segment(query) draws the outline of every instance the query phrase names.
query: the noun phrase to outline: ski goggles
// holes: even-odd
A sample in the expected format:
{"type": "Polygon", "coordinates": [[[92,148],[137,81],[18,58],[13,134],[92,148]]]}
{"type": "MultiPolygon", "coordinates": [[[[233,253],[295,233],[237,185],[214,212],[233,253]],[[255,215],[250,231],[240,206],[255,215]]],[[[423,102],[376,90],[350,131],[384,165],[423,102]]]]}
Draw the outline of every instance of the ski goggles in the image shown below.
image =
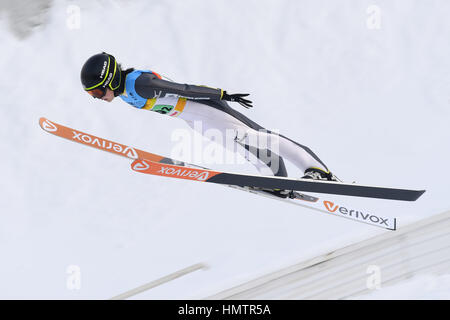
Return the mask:
{"type": "Polygon", "coordinates": [[[104,88],[97,88],[87,91],[91,96],[95,98],[100,99],[104,97],[106,93],[106,89],[104,88]]]}

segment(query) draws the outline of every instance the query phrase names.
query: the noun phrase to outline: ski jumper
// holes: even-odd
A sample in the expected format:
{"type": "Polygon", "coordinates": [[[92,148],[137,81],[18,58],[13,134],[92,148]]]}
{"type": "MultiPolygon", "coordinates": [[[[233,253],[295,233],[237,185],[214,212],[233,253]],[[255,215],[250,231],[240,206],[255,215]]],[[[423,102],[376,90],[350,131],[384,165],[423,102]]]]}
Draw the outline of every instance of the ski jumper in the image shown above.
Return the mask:
{"type": "Polygon", "coordinates": [[[269,131],[232,108],[222,99],[223,90],[209,87],[177,83],[163,79],[159,74],[148,70],[134,70],[126,75],[124,91],[120,96],[125,102],[137,108],[156,112],[183,119],[193,129],[204,135],[209,130],[219,130],[225,138],[215,142],[220,144],[225,148],[233,152],[238,152],[257,168],[260,173],[268,175],[287,176],[287,173],[283,158],[287,160],[297,167],[302,173],[309,168],[317,168],[328,171],[325,165],[309,148],[294,141],[280,134],[269,131]],[[201,127],[195,126],[198,121],[202,123],[201,127]],[[277,147],[275,153],[273,146],[277,147]],[[267,143],[267,141],[276,143],[267,143]]]}

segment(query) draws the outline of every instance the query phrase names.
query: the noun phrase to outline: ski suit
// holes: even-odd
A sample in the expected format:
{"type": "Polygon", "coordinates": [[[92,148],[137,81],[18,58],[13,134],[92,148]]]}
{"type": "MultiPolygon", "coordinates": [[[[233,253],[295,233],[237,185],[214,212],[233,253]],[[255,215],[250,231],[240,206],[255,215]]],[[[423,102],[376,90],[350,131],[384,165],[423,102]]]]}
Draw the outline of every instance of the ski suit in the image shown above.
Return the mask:
{"type": "Polygon", "coordinates": [[[214,140],[225,148],[234,152],[238,152],[254,165],[261,174],[272,174],[276,176],[288,176],[283,158],[295,165],[302,173],[309,168],[317,168],[328,171],[325,165],[309,148],[294,141],[282,135],[267,130],[244,115],[230,107],[227,102],[222,100],[223,90],[209,87],[177,83],[163,79],[159,74],[148,70],[134,70],[126,75],[123,93],[119,95],[122,100],[137,108],[158,112],[166,115],[183,119],[193,129],[204,135],[208,129],[219,130],[225,139],[214,140]],[[202,122],[201,127],[195,126],[195,122],[202,122]],[[275,153],[273,146],[277,146],[275,153]]]}

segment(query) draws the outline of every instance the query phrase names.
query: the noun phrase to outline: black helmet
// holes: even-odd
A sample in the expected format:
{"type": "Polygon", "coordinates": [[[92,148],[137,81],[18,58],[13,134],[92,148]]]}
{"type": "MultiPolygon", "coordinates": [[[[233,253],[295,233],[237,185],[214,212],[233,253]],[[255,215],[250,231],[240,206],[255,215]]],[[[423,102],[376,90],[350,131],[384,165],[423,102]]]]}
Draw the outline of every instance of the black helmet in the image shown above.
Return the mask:
{"type": "Polygon", "coordinates": [[[104,52],[92,56],[86,61],[81,70],[80,78],[84,89],[93,96],[100,99],[106,92],[107,87],[114,91],[121,85],[121,71],[115,58],[111,55],[104,52]]]}

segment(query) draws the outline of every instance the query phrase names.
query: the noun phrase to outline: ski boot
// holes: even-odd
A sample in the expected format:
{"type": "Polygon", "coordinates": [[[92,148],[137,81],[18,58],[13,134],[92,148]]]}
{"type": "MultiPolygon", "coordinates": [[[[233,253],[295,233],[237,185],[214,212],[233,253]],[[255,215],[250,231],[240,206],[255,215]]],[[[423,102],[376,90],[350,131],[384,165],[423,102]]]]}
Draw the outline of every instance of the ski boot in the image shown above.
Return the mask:
{"type": "Polygon", "coordinates": [[[261,191],[268,193],[269,193],[278,197],[283,198],[288,198],[292,192],[292,191],[285,190],[281,189],[277,189],[269,190],[262,189],[261,191]]]}
{"type": "Polygon", "coordinates": [[[272,194],[273,195],[283,199],[294,199],[301,200],[309,202],[316,202],[320,199],[319,198],[308,195],[295,191],[289,190],[276,189],[272,190],[261,190],[261,191],[272,194]]]}
{"type": "Polygon", "coordinates": [[[340,180],[329,171],[327,171],[317,168],[312,167],[305,170],[305,175],[301,178],[304,179],[320,180],[325,181],[333,181],[340,182],[340,180]]]}

